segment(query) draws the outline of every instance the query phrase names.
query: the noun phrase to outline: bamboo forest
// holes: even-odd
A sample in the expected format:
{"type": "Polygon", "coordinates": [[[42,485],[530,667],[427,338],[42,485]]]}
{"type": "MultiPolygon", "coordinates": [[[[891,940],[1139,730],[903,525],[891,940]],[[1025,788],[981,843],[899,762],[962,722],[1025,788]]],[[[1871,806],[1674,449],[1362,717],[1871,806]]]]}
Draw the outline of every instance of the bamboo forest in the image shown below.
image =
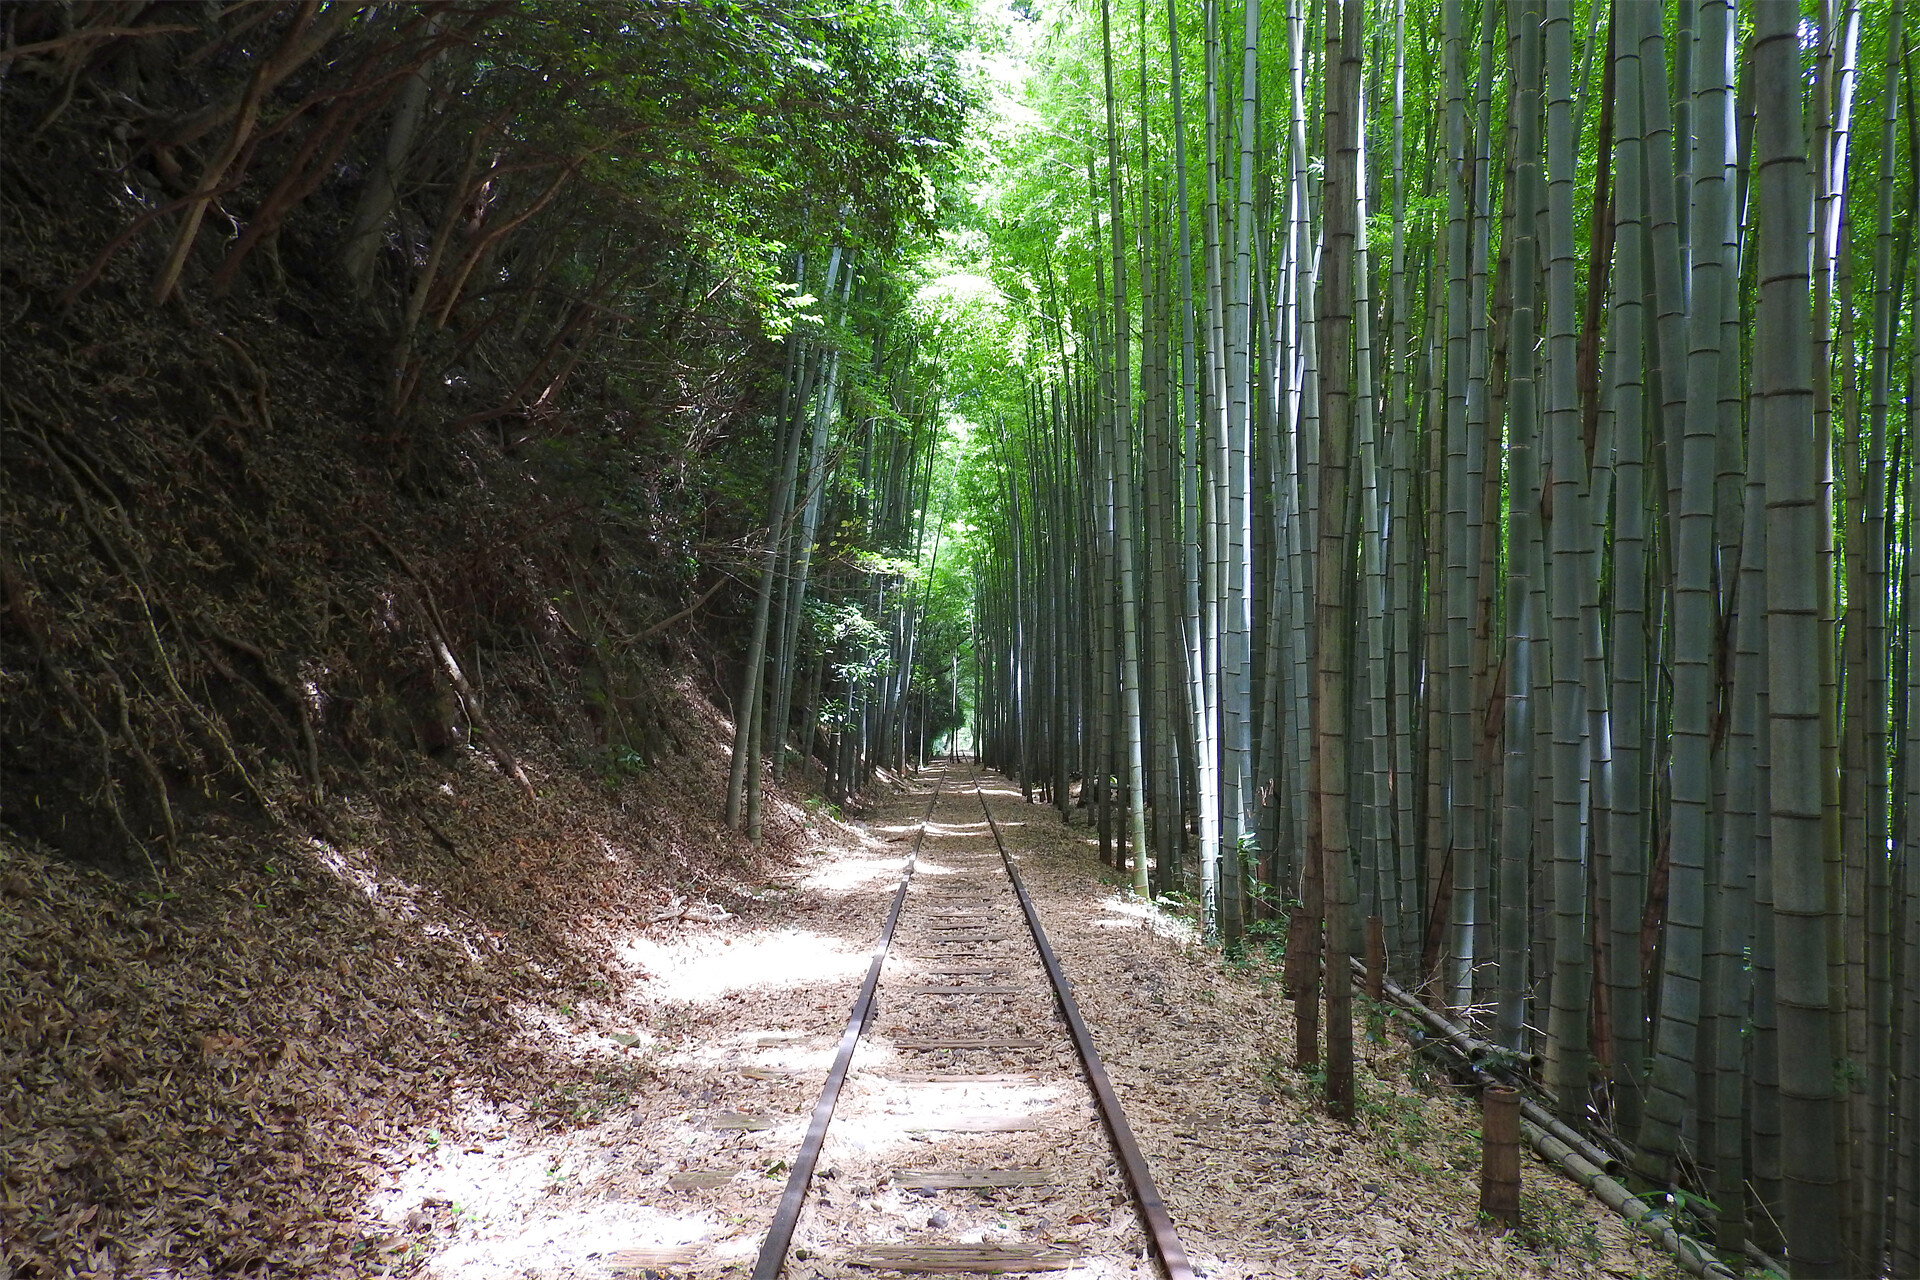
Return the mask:
{"type": "Polygon", "coordinates": [[[1916,377],[1912,52],[1899,5],[1753,3],[1245,3],[1076,13],[1042,44],[1026,116],[1008,128],[987,236],[1016,383],[973,465],[979,750],[1069,820],[1089,822],[1138,893],[1188,892],[1224,944],[1284,932],[1302,1059],[1322,1062],[1329,1110],[1352,1112],[1353,1016],[1345,973],[1376,921],[1394,976],[1467,1018],[1488,1054],[1534,1074],[1563,1120],[1601,1118],[1638,1171],[1674,1171],[1709,1202],[1718,1247],[1786,1249],[1795,1277],[1920,1270],[1920,729],[1913,397],[1916,377]]]}
{"type": "MultiPolygon", "coordinates": [[[[1710,1278],[1920,1277],[1920,15],[1905,0],[304,0],[304,3],[0,5],[5,645],[0,646],[0,1275],[745,1275],[738,1256],[695,1232],[554,1262],[588,1228],[401,1169],[493,1161],[544,1190],[540,1204],[593,1195],[596,1156],[685,1124],[635,1166],[653,1182],[606,1202],[702,1204],[707,1217],[630,1219],[765,1232],[783,1179],[807,1193],[788,1149],[886,901],[836,856],[933,861],[962,838],[995,841],[1037,936],[1043,915],[1145,1137],[1148,1164],[1204,1147],[1227,1068],[1171,1053],[1148,1071],[1126,1056],[1169,1022],[1164,963],[1200,965],[1223,1037],[1238,1023],[1269,1055],[1243,1073],[1326,1126],[1315,1152],[1415,1105],[1391,1100],[1396,1053],[1463,1099],[1520,1094],[1522,1129],[1549,1174],[1664,1263],[1710,1278]],[[1049,839],[1130,933],[1072,932],[1049,839]],[[724,994],[733,959],[821,1000],[724,994]],[[814,1057],[743,1057],[819,1032],[814,1057]]],[[[1153,1246],[1167,1275],[1522,1274],[1513,1261],[1286,1261],[1296,1199],[1252,1172],[1204,1203],[1260,1207],[1279,1244],[1242,1269],[1153,1246]]],[[[1055,1176],[976,1166],[897,1185],[973,1189],[957,1214],[1055,1176]]],[[[1088,1256],[1109,1210],[1049,1211],[1047,1244],[1088,1256]]],[[[1324,1203],[1407,1223],[1425,1213],[1373,1181],[1324,1203]]],[[[1114,1226],[1114,1258],[1069,1275],[1157,1275],[1139,1239],[1114,1226]]],[[[1046,1270],[1042,1254],[939,1254],[962,1271],[1046,1270]]],[[[1160,1169],[1183,1230],[1202,1218],[1198,1174],[1160,1169]]],[[[819,1173],[811,1195],[884,1199],[880,1176],[819,1173]]],[[[986,966],[920,993],[1013,998],[986,966]]],[[[907,1082],[1027,1080],[995,1062],[907,1082]]]]}

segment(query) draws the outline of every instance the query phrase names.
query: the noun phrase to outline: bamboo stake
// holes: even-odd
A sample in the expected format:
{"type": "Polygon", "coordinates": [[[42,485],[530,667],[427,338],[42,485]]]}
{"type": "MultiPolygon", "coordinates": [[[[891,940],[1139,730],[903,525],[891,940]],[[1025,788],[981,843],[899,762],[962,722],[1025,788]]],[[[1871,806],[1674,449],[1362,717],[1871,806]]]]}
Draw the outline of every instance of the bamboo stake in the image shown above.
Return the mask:
{"type": "Polygon", "coordinates": [[[1495,1085],[1481,1092],[1481,1112],[1482,1162],[1480,1179],[1479,1208],[1482,1214],[1508,1226],[1518,1226],[1520,1221],[1520,1166],[1519,1162],[1520,1098],[1518,1091],[1509,1086],[1495,1085]]]}

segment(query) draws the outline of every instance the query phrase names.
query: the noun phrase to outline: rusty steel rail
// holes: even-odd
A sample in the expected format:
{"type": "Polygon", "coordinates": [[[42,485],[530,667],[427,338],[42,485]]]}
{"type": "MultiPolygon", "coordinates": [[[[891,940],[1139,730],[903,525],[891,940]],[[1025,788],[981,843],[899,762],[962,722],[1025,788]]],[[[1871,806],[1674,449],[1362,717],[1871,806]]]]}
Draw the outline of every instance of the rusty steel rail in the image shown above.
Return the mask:
{"type": "Polygon", "coordinates": [[[776,1280],[783,1267],[790,1244],[853,1053],[871,1018],[877,986],[915,868],[926,831],[946,780],[942,773],[922,819],[856,1001],[833,1064],[811,1118],[805,1139],[791,1166],[789,1179],[752,1273],[752,1280],[776,1280]]]}
{"type": "Polygon", "coordinates": [[[1193,1269],[1102,1063],[1090,1033],[1073,999],[1071,985],[1046,938],[1036,909],[1020,877],[975,774],[972,781],[1033,938],[1054,989],[1063,1016],[1070,1029],[1078,1055],[1127,1180],[1138,1205],[1141,1218],[1169,1280],[1194,1280],[1193,1269]]]}

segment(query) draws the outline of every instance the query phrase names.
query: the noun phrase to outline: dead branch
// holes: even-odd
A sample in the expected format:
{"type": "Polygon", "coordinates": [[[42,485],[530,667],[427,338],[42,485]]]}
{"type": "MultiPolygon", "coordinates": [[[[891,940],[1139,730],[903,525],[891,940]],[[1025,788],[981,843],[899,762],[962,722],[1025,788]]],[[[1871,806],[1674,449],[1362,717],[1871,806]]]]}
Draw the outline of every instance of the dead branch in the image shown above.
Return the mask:
{"type": "MultiPolygon", "coordinates": [[[[24,434],[34,443],[55,473],[63,480],[74,499],[76,514],[104,558],[131,582],[136,571],[122,555],[120,549],[105,533],[95,515],[95,505],[72,468],[46,435],[36,430],[23,430],[24,434]]],[[[90,479],[104,490],[104,484],[87,468],[90,479]]]]}
{"type": "MultiPolygon", "coordinates": [[[[53,655],[49,641],[34,614],[23,575],[10,554],[0,555],[0,590],[4,595],[8,613],[27,640],[39,665],[65,697],[73,712],[90,728],[99,751],[103,801],[118,830],[131,848],[137,849],[156,878],[160,874],[143,840],[132,831],[119,800],[120,787],[113,774],[113,739],[80,692],[70,673],[53,655]]],[[[169,846],[174,836],[173,819],[164,780],[155,768],[149,775],[149,781],[157,784],[156,797],[166,824],[169,846]]],[[[142,762],[151,765],[150,756],[142,762]]]]}
{"type": "Polygon", "coordinates": [[[518,105],[518,94],[505,109],[472,134],[460,176],[451,187],[425,261],[409,295],[391,362],[394,371],[389,389],[389,412],[398,421],[417,388],[422,369],[413,358],[416,333],[463,207],[488,181],[488,177],[475,178],[487,137],[504,124],[518,105]]]}
{"type": "Polygon", "coordinates": [[[361,525],[378,546],[387,553],[419,588],[423,597],[423,611],[432,634],[431,641],[435,654],[460,698],[470,721],[487,745],[504,771],[518,784],[529,804],[537,801],[537,793],[507,745],[484,717],[479,696],[468,681],[452,651],[447,638],[448,633],[432,595],[430,586],[405,557],[376,528],[362,520],[361,525]]]}
{"type": "MultiPolygon", "coordinates": [[[[135,553],[136,565],[129,565],[96,519],[94,501],[48,437],[36,431],[26,431],[67,487],[74,500],[77,515],[107,560],[120,572],[139,604],[145,625],[144,634],[170,692],[211,737],[252,796],[271,817],[285,825],[286,819],[279,806],[260,786],[240,758],[236,747],[214,714],[205,709],[187,693],[177,675],[158,629],[147,591],[142,587],[144,561],[135,553]]],[[[188,633],[164,596],[161,603],[175,629],[183,635],[188,633]]],[[[111,508],[133,539],[131,524],[116,502],[111,508]]],[[[91,477],[96,485],[104,486],[97,476],[91,477]]]]}
{"type": "MultiPolygon", "coordinates": [[[[119,232],[99,253],[89,265],[62,294],[58,306],[63,311],[71,306],[77,297],[97,281],[119,250],[159,219],[189,206],[202,197],[202,193],[195,190],[164,205],[145,211],[119,232]]],[[[208,198],[215,199],[236,189],[241,181],[241,175],[231,175],[212,190],[208,198]]]]}
{"type": "Polygon", "coordinates": [[[232,667],[218,649],[203,641],[199,654],[209,666],[231,686],[242,693],[274,724],[289,738],[294,737],[294,727],[286,714],[249,680],[232,667]]]}
{"type": "Polygon", "coordinates": [[[119,724],[125,745],[147,779],[160,809],[167,844],[170,848],[177,840],[177,829],[164,776],[148,751],[141,744],[132,726],[129,711],[130,697],[118,675],[109,669],[114,692],[119,724]]]}
{"type": "Polygon", "coordinates": [[[164,133],[163,145],[176,146],[188,143],[247,111],[247,100],[272,89],[315,54],[342,29],[351,16],[363,5],[337,0],[315,19],[319,5],[313,0],[306,0],[295,14],[291,30],[276,52],[262,62],[256,76],[258,92],[253,84],[176,122],[164,133]]]}
{"type": "Polygon", "coordinates": [[[67,72],[59,95],[51,106],[42,115],[25,139],[29,143],[35,141],[64,114],[72,102],[85,69],[85,59],[75,59],[67,72]]]}
{"type": "Polygon", "coordinates": [[[729,579],[723,577],[711,586],[696,600],[686,608],[668,617],[645,628],[632,638],[636,642],[644,640],[691,616],[708,602],[729,579]]]}
{"type": "MultiPolygon", "coordinates": [[[[254,248],[277,231],[288,212],[307,197],[334,171],[341,153],[366,119],[383,109],[406,82],[454,39],[446,36],[433,41],[410,61],[375,75],[373,68],[386,49],[369,51],[349,77],[347,87],[329,92],[316,92],[258,133],[262,140],[282,132],[307,111],[323,101],[329,104],[321,120],[312,126],[274,188],[259,202],[244,232],[211,279],[208,290],[216,296],[225,296],[242,261],[254,248]]],[[[409,26],[409,30],[426,19],[417,17],[409,26]]]]}
{"type": "Polygon", "coordinates": [[[129,579],[129,583],[141,608],[146,634],[160,670],[171,693],[213,739],[248,791],[267,814],[283,825],[289,825],[280,807],[261,787],[241,760],[236,747],[214,714],[202,707],[188,694],[180,681],[160,635],[147,596],[138,582],[129,579]]]}
{"type": "Polygon", "coordinates": [[[262,368],[250,355],[242,344],[226,334],[216,331],[213,336],[229,349],[252,378],[254,386],[254,406],[257,411],[260,427],[271,433],[273,426],[269,397],[269,386],[267,376],[262,368]]]}
{"type": "MultiPolygon", "coordinates": [[[[275,6],[267,5],[250,6],[252,14],[210,39],[181,62],[182,70],[190,71],[258,25],[274,16],[276,12],[275,6]]],[[[240,6],[235,6],[220,15],[223,19],[240,6]]]]}
{"type": "MultiPolygon", "coordinates": [[[[254,129],[262,99],[269,85],[269,78],[282,60],[277,56],[261,63],[245,90],[226,142],[204,169],[189,200],[172,246],[152,288],[152,302],[157,306],[167,301],[177,283],[216,189],[226,178],[254,129]]],[[[297,18],[283,50],[295,44],[313,14],[310,0],[297,18]]]]}
{"type": "Polygon", "coordinates": [[[306,757],[305,764],[312,796],[317,804],[323,797],[324,791],[320,769],[319,750],[308,703],[291,681],[282,676],[263,650],[242,638],[230,634],[210,624],[202,625],[212,638],[254,659],[265,677],[286,702],[297,710],[302,742],[306,757]]]}
{"type": "Polygon", "coordinates": [[[130,27],[82,28],[55,38],[0,50],[0,66],[20,57],[44,55],[73,45],[109,39],[143,37],[166,34],[191,33],[195,28],[183,25],[159,25],[130,27]]]}
{"type": "Polygon", "coordinates": [[[555,198],[584,161],[583,156],[565,165],[544,192],[521,211],[497,226],[491,226],[477,238],[459,264],[451,281],[444,290],[444,301],[434,320],[435,329],[445,327],[469,276],[490,247],[536,214],[555,198]]]}

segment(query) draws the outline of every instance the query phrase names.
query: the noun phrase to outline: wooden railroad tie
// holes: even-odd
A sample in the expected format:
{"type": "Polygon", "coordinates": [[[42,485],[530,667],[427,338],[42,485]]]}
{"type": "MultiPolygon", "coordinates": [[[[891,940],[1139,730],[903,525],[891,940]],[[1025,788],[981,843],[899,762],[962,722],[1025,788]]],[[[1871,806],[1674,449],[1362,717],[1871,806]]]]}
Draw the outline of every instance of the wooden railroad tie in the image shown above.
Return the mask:
{"type": "Polygon", "coordinates": [[[1005,981],[1005,976],[1001,973],[984,970],[956,970],[943,966],[936,968],[922,985],[935,986],[960,985],[970,983],[985,985],[995,985],[1005,981]]]}
{"type": "Polygon", "coordinates": [[[919,986],[905,989],[905,994],[954,996],[963,995],[1013,995],[1019,992],[1019,988],[1008,986],[919,986]]]}
{"type": "Polygon", "coordinates": [[[712,1118],[711,1127],[715,1130],[758,1131],[772,1130],[778,1122],[772,1117],[728,1111],[718,1113],[712,1118]]]}
{"type": "Polygon", "coordinates": [[[1054,1180],[1051,1171],[1038,1168],[1013,1169],[971,1169],[914,1171],[894,1173],[892,1180],[899,1188],[964,1189],[1051,1185],[1054,1180]]]}
{"type": "Polygon", "coordinates": [[[733,1169],[714,1169],[681,1172],[670,1176],[667,1182],[668,1189],[679,1191],[717,1189],[730,1183],[738,1171],[733,1169]]]}
{"type": "Polygon", "coordinates": [[[608,1255],[605,1261],[617,1268],[636,1268],[649,1269],[671,1266],[683,1266],[694,1261],[698,1251],[696,1246],[682,1245],[618,1250],[608,1255]]]}
{"type": "Polygon", "coordinates": [[[1018,1116],[963,1116],[941,1121],[908,1121],[905,1127],[911,1132],[995,1133],[1040,1132],[1044,1127],[1037,1118],[1018,1116]]]}
{"type": "Polygon", "coordinates": [[[1040,1078],[1032,1072],[1011,1072],[949,1073],[927,1072],[896,1072],[884,1079],[889,1083],[917,1085],[975,1085],[998,1084],[1037,1084],[1040,1078]]]}
{"type": "Polygon", "coordinates": [[[1059,1250],[1012,1246],[968,1245],[944,1246],[909,1245],[905,1246],[868,1246],[846,1257],[848,1265],[870,1269],[923,1273],[966,1272],[995,1274],[1067,1270],[1079,1262],[1078,1255],[1059,1250]]]}
{"type": "Polygon", "coordinates": [[[1045,1047],[1045,1042],[1038,1039],[982,1036],[978,1037],[903,1037],[893,1040],[894,1048],[915,1051],[953,1049],[1020,1049],[1045,1047]]]}

